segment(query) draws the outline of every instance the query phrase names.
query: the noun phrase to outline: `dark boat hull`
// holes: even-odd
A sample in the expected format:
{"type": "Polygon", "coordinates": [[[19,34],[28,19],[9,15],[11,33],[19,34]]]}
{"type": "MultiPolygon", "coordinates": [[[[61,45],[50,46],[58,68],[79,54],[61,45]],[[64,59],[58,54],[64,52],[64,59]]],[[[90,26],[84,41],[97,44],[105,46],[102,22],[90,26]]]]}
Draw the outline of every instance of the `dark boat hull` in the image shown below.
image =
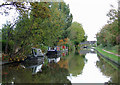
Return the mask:
{"type": "Polygon", "coordinates": [[[59,54],[61,52],[59,51],[48,51],[46,55],[50,55],[59,54]]]}

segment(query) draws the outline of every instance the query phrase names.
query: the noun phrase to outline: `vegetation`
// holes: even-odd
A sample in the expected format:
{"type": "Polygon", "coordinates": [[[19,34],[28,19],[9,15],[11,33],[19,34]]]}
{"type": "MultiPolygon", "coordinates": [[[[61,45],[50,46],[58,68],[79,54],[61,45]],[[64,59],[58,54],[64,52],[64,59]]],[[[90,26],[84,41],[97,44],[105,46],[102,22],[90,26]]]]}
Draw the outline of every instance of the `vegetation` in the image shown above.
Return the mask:
{"type": "MultiPolygon", "coordinates": [[[[68,49],[70,50],[74,50],[74,44],[77,50],[77,48],[79,43],[82,41],[86,40],[87,38],[83,29],[82,25],[76,22],[72,22],[73,17],[71,13],[70,12],[69,5],[65,5],[67,4],[64,2],[54,2],[56,3],[48,2],[31,2],[27,3],[23,2],[19,2],[7,3],[7,2],[0,5],[0,7],[1,7],[5,8],[3,9],[6,10],[8,15],[9,15],[9,10],[15,8],[19,15],[17,19],[16,20],[15,18],[13,23],[9,21],[5,24],[4,25],[1,31],[2,33],[2,40],[1,40],[3,47],[2,45],[2,50],[4,54],[9,54],[7,55],[14,58],[16,57],[23,56],[27,56],[31,51],[31,47],[41,48],[43,52],[46,52],[48,46],[60,46],[64,45],[70,48],[68,49]],[[6,6],[6,5],[9,5],[7,9],[6,6]],[[72,23],[72,27],[71,25],[72,23]]],[[[5,14],[6,14],[6,12],[2,12],[5,14]]]]}
{"type": "Polygon", "coordinates": [[[120,58],[120,57],[117,56],[113,54],[108,53],[102,50],[102,48],[96,47],[97,50],[105,56],[117,62],[118,62],[118,61],[120,58]]]}
{"type": "Polygon", "coordinates": [[[118,74],[119,72],[120,71],[116,69],[120,69],[118,67],[114,66],[115,65],[109,62],[105,59],[101,57],[99,57],[99,60],[101,61],[97,61],[96,64],[97,67],[101,69],[100,70],[104,75],[109,76],[111,77],[109,81],[107,82],[110,83],[119,83],[119,78],[118,80],[119,76],[118,74]]]}
{"type": "Polygon", "coordinates": [[[119,19],[118,12],[120,11],[118,11],[113,8],[112,8],[107,15],[109,17],[108,24],[107,24],[101,29],[99,33],[98,32],[96,36],[97,38],[97,45],[96,49],[105,56],[113,60],[114,61],[119,62],[120,58],[120,57],[115,55],[114,54],[119,54],[117,55],[119,55],[120,49],[119,50],[120,46],[120,32],[119,28],[120,30],[119,25],[118,21],[119,23],[119,19]],[[113,54],[108,53],[102,50],[103,49],[104,49],[110,52],[115,53],[113,54]]]}
{"type": "MultiPolygon", "coordinates": [[[[12,57],[21,56],[30,54],[31,50],[31,47],[35,47],[40,48],[40,47],[45,51],[48,45],[49,46],[53,46],[57,45],[57,42],[61,39],[67,38],[68,36],[66,29],[71,25],[72,21],[72,14],[70,14],[70,10],[68,5],[67,5],[63,2],[57,3],[59,2],[54,3],[38,2],[32,3],[31,1],[30,6],[30,8],[25,11],[26,7],[21,3],[15,3],[14,5],[18,5],[19,4],[19,6],[15,6],[18,8],[16,8],[19,12],[19,16],[17,20],[16,20],[14,24],[10,23],[5,24],[2,29],[2,37],[3,51],[5,54],[9,54],[12,57]]],[[[3,4],[5,5],[0,5],[3,6],[8,4],[3,4]]],[[[12,5],[14,4],[10,3],[10,5],[12,5]]]]}
{"type": "MultiPolygon", "coordinates": [[[[118,29],[120,29],[118,25],[118,14],[117,10],[116,10],[112,8],[107,15],[109,18],[108,24],[107,24],[101,29],[99,33],[98,32],[96,36],[97,38],[97,45],[102,45],[102,46],[107,48],[110,49],[110,48],[115,46],[118,45],[120,46],[120,30],[118,29]]],[[[119,53],[119,50],[118,51],[119,53]]]]}
{"type": "Polygon", "coordinates": [[[115,54],[118,54],[118,49],[119,45],[114,46],[108,49],[108,47],[104,47],[101,45],[100,45],[96,47],[106,50],[115,54]]]}
{"type": "Polygon", "coordinates": [[[72,41],[75,46],[75,47],[77,51],[79,43],[87,39],[85,35],[84,29],[83,29],[82,25],[77,22],[73,22],[71,26],[69,27],[67,31],[68,31],[69,35],[70,36],[68,36],[71,41],[72,41]]]}

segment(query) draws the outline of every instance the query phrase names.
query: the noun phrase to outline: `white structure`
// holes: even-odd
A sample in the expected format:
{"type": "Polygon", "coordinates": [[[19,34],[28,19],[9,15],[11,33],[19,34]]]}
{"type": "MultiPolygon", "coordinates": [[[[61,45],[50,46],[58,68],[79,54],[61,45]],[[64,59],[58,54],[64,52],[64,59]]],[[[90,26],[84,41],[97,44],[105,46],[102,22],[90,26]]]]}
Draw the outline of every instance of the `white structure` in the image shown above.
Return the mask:
{"type": "Polygon", "coordinates": [[[41,57],[45,55],[43,54],[41,49],[36,48],[32,48],[32,53],[34,56],[35,57],[41,57]]]}

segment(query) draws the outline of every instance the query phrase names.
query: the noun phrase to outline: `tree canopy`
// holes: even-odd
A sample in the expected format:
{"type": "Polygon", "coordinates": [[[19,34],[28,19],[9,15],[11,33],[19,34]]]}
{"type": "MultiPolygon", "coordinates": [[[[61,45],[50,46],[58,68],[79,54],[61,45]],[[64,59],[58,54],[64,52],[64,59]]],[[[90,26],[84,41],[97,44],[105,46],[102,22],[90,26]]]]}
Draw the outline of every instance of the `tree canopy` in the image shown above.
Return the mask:
{"type": "Polygon", "coordinates": [[[5,49],[2,50],[6,52],[4,53],[8,53],[8,46],[10,45],[12,50],[9,52],[11,56],[22,55],[26,55],[30,53],[30,50],[27,49],[30,49],[32,47],[39,47],[42,45],[40,44],[47,46],[55,46],[59,40],[59,39],[67,37],[64,32],[66,32],[66,29],[71,25],[72,19],[72,15],[70,12],[69,6],[67,5],[65,4],[67,3],[61,2],[50,3],[48,2],[34,2],[36,3],[31,2],[30,5],[30,11],[24,12],[25,11],[21,11],[19,15],[19,19],[15,21],[17,22],[13,24],[15,25],[9,23],[2,27],[3,40],[5,41],[5,49]]]}
{"type": "Polygon", "coordinates": [[[76,45],[77,46],[80,42],[84,41],[85,37],[85,33],[83,28],[82,25],[77,22],[73,22],[71,26],[69,27],[67,31],[69,32],[69,36],[70,40],[72,40],[75,46],[76,45]]]}
{"type": "Polygon", "coordinates": [[[109,17],[108,24],[105,25],[100,31],[101,32],[98,32],[96,36],[97,36],[97,38],[98,46],[100,44],[105,47],[109,47],[114,46],[120,44],[120,33],[118,23],[118,15],[116,14],[118,14],[117,10],[113,9],[111,9],[107,15],[109,17]]]}

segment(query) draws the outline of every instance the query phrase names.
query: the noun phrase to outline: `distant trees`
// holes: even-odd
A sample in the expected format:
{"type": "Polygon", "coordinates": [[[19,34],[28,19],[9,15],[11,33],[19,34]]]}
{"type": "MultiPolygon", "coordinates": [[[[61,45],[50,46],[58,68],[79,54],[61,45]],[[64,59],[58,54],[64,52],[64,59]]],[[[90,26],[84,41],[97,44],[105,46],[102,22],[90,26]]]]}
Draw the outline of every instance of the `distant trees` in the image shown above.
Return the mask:
{"type": "Polygon", "coordinates": [[[108,24],[107,24],[103,27],[99,33],[98,32],[96,36],[97,38],[97,44],[99,45],[100,44],[105,47],[109,47],[113,46],[118,45],[120,44],[120,28],[118,24],[118,19],[119,15],[118,17],[118,11],[114,9],[111,9],[107,15],[109,18],[108,24]]]}
{"type": "Polygon", "coordinates": [[[82,25],[77,22],[73,22],[71,26],[69,27],[67,31],[69,32],[69,38],[74,44],[77,51],[78,47],[78,44],[83,41],[85,41],[85,39],[87,39],[85,35],[84,29],[83,29],[82,25]]]}

